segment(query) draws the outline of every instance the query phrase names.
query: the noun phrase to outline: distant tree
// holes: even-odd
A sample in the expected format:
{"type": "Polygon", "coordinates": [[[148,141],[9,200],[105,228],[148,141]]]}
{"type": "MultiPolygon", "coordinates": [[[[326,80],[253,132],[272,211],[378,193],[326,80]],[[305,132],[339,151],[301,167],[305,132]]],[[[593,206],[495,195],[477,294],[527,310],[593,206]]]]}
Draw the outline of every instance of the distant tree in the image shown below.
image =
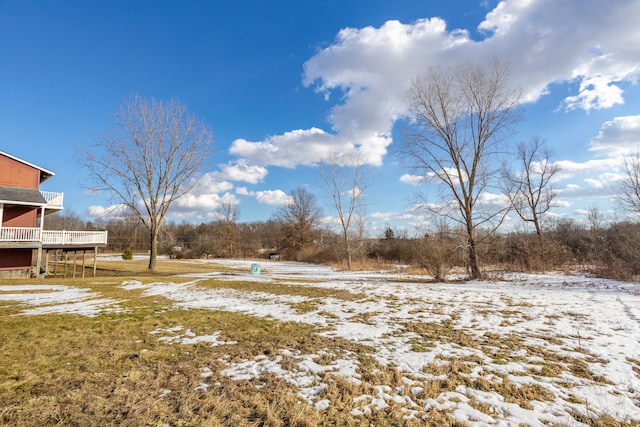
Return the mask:
{"type": "Polygon", "coordinates": [[[85,229],[86,224],[85,220],[76,213],[72,211],[63,211],[47,216],[44,222],[44,228],[48,230],[81,230],[85,229]]]}
{"type": "Polygon", "coordinates": [[[389,224],[387,224],[385,225],[384,234],[384,239],[387,240],[391,240],[395,238],[395,233],[394,231],[389,224]]]}
{"type": "Polygon", "coordinates": [[[87,150],[80,150],[79,160],[95,180],[95,189],[109,193],[117,202],[125,205],[145,226],[149,235],[150,255],[148,269],[155,270],[158,250],[158,236],[169,208],[173,202],[191,190],[196,182],[195,178],[209,152],[212,141],[212,133],[208,126],[187,111],[186,107],[174,99],[166,102],[153,99],[149,101],[136,95],[126,100],[115,114],[112,130],[97,139],[97,143],[87,150]]]}
{"type": "Polygon", "coordinates": [[[239,237],[239,232],[237,223],[240,213],[240,209],[236,204],[225,202],[216,210],[215,215],[221,226],[222,239],[223,245],[226,250],[228,256],[233,257],[237,248],[237,244],[236,243],[239,237]]]}
{"type": "Polygon", "coordinates": [[[319,170],[326,196],[335,209],[341,228],[342,239],[347,262],[348,271],[352,269],[352,224],[358,225],[363,216],[365,191],[369,186],[369,174],[359,155],[355,155],[343,160],[342,165],[334,155],[329,157],[319,170]]]}
{"type": "Polygon", "coordinates": [[[296,251],[311,243],[316,239],[322,217],[322,209],[318,206],[316,197],[301,186],[291,191],[289,204],[279,209],[275,214],[275,219],[281,224],[287,246],[296,251]]]}
{"type": "Polygon", "coordinates": [[[593,257],[596,262],[601,260],[601,246],[600,237],[603,223],[604,219],[602,211],[601,211],[595,207],[591,207],[587,212],[587,218],[589,223],[589,227],[591,235],[593,257]]]}
{"type": "Polygon", "coordinates": [[[640,150],[631,155],[624,158],[624,164],[625,170],[624,177],[615,188],[618,202],[623,209],[632,216],[637,217],[640,215],[640,150]]]}
{"type": "Polygon", "coordinates": [[[478,238],[476,232],[479,227],[497,227],[502,221],[506,213],[503,206],[483,210],[477,209],[478,202],[498,175],[499,164],[495,164],[503,151],[502,143],[512,135],[512,127],[520,118],[518,107],[520,91],[509,86],[508,67],[496,60],[487,65],[464,64],[446,69],[433,67],[424,75],[416,77],[412,82],[408,94],[408,99],[412,117],[401,151],[415,171],[426,179],[439,184],[444,191],[442,204],[424,204],[427,209],[456,221],[464,227],[467,239],[468,268],[472,278],[482,278],[478,258],[478,238]]]}
{"type": "Polygon", "coordinates": [[[543,236],[542,217],[556,205],[555,200],[559,189],[553,184],[552,180],[560,170],[558,166],[551,162],[551,152],[539,138],[535,137],[528,143],[520,143],[516,149],[515,162],[503,167],[503,173],[505,189],[505,193],[508,197],[512,206],[522,221],[534,225],[537,237],[541,241],[543,236]]]}

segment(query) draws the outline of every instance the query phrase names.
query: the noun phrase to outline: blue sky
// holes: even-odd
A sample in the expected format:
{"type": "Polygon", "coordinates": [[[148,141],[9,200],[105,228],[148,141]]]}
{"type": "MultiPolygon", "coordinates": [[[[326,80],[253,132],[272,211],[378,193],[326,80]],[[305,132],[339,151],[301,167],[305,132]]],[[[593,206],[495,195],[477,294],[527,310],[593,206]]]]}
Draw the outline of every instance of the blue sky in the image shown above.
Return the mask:
{"type": "Polygon", "coordinates": [[[267,220],[291,190],[301,185],[319,196],[317,164],[330,152],[349,152],[353,140],[362,145],[361,153],[371,166],[373,183],[366,194],[368,221],[374,235],[388,224],[413,232],[429,223],[423,213],[414,209],[416,187],[394,153],[400,141],[399,124],[406,116],[405,96],[409,80],[433,65],[447,65],[496,57],[510,63],[514,83],[523,89],[524,116],[513,143],[539,136],[547,142],[563,172],[555,184],[562,190],[553,215],[581,220],[586,209],[598,208],[611,218],[618,214],[612,201],[612,185],[621,178],[623,159],[640,146],[640,30],[636,22],[640,12],[640,2],[633,0],[482,0],[452,2],[387,0],[205,2],[157,1],[51,2],[0,0],[0,149],[57,173],[44,186],[44,190],[65,192],[65,208],[90,218],[104,214],[111,202],[102,196],[86,194],[87,174],[76,165],[75,146],[88,146],[107,129],[111,115],[124,99],[134,94],[161,99],[177,98],[214,130],[214,155],[207,159],[201,182],[190,196],[177,202],[170,215],[174,221],[209,222],[222,202],[238,203],[241,221],[267,220]]]}

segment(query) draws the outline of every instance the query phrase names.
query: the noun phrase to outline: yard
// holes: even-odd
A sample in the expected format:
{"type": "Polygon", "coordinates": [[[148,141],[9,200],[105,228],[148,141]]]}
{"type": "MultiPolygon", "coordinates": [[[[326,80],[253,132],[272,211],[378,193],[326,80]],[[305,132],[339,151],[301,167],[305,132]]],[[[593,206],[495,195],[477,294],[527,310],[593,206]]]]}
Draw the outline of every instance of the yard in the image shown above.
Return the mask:
{"type": "Polygon", "coordinates": [[[144,273],[144,260],[127,262],[102,258],[98,266],[111,272],[103,278],[0,281],[0,425],[244,426],[315,425],[554,426],[640,426],[640,285],[594,278],[581,274],[500,274],[487,281],[438,283],[399,271],[340,272],[324,266],[271,261],[260,262],[260,275],[251,274],[251,260],[190,261],[162,260],[157,274],[144,273]]]}

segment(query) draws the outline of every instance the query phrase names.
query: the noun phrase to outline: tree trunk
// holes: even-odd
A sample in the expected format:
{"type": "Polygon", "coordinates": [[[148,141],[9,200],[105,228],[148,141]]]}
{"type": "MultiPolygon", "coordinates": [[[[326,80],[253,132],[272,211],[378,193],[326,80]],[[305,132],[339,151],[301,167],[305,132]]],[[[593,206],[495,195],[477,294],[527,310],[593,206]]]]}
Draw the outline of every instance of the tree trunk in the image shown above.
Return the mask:
{"type": "MultiPolygon", "coordinates": [[[[479,267],[475,237],[475,231],[473,225],[470,220],[467,220],[468,256],[469,267],[470,273],[471,278],[477,280],[482,279],[482,273],[479,267]]],[[[470,214],[468,214],[468,218],[471,218],[470,214]]]]}
{"type": "Polygon", "coordinates": [[[473,239],[470,239],[469,244],[468,251],[470,272],[471,278],[478,280],[482,279],[482,273],[479,267],[475,242],[473,239]]]}
{"type": "Polygon", "coordinates": [[[150,230],[150,251],[149,264],[148,269],[155,272],[156,266],[156,262],[158,246],[157,237],[158,233],[157,232],[156,227],[152,226],[150,230]]]}
{"type": "Polygon", "coordinates": [[[348,233],[345,229],[343,234],[345,247],[347,258],[347,267],[348,271],[352,271],[352,263],[351,250],[348,233]]]}

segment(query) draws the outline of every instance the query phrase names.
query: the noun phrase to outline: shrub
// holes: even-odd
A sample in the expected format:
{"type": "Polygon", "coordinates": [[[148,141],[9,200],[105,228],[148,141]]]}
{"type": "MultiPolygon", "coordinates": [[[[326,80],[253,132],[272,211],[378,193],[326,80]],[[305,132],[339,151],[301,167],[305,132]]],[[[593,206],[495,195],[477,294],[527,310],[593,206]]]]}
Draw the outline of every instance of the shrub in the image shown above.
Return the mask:
{"type": "Polygon", "coordinates": [[[131,248],[130,247],[126,247],[122,254],[123,261],[124,260],[132,260],[133,258],[133,252],[131,248]]]}

